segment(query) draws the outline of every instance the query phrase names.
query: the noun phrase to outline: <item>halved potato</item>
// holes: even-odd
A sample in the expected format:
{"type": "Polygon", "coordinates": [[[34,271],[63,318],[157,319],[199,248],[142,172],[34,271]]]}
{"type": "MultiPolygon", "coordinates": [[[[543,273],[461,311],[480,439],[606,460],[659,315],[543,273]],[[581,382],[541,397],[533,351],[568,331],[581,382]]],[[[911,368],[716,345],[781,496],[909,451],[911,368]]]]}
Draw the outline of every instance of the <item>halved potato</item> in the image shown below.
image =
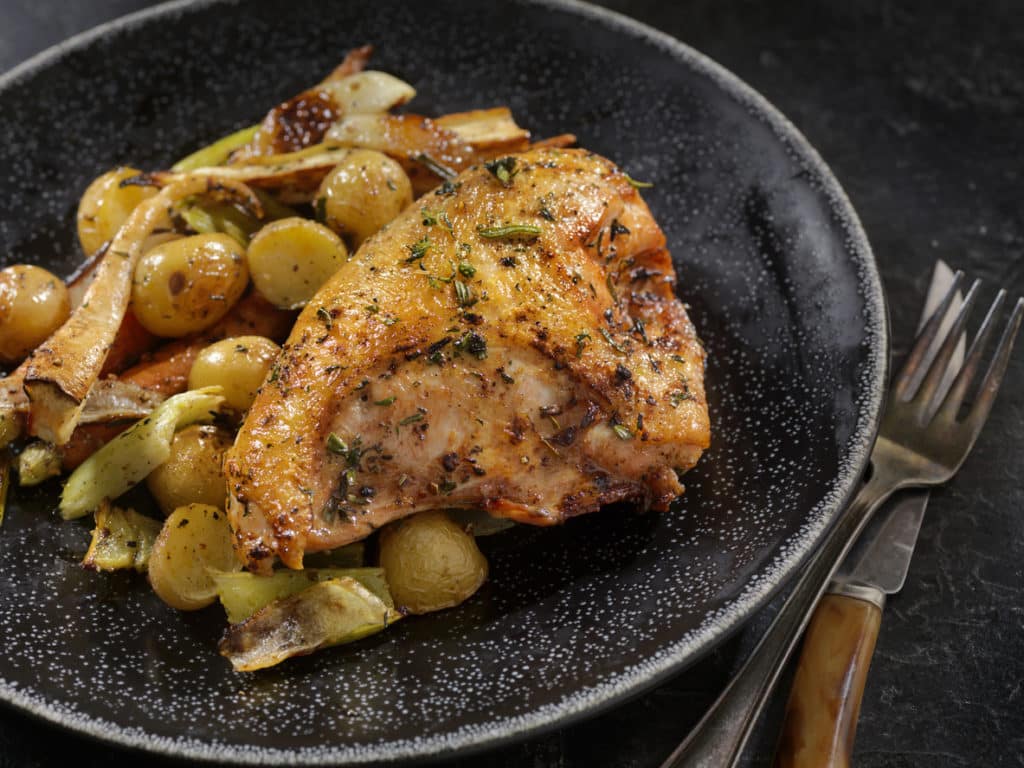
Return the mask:
{"type": "Polygon", "coordinates": [[[241,567],[234,554],[232,532],[225,513],[215,507],[201,504],[192,504],[176,510],[168,517],[154,545],[149,564],[149,581],[157,595],[166,603],[181,610],[196,610],[211,604],[217,598],[217,589],[212,572],[235,570],[241,567]]]}

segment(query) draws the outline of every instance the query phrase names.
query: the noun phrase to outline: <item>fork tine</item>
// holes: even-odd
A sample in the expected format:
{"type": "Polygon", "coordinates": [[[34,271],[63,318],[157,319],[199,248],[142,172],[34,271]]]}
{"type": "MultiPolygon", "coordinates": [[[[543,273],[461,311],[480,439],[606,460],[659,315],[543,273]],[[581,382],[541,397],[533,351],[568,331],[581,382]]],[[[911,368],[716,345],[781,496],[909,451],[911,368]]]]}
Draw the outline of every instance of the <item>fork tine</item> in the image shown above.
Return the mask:
{"type": "Polygon", "coordinates": [[[979,292],[981,281],[976,279],[971,286],[952,323],[940,348],[932,360],[921,384],[914,396],[915,401],[925,404],[925,413],[930,415],[937,405],[937,395],[955,349],[962,335],[967,319],[979,292]]]}
{"type": "Polygon", "coordinates": [[[972,440],[980,431],[988,416],[1003,379],[1016,336],[1019,330],[1024,312],[1024,298],[1019,298],[1015,306],[1009,322],[1004,330],[993,358],[981,383],[978,395],[965,421],[972,433],[972,440]]]}
{"type": "Polygon", "coordinates": [[[956,271],[949,289],[937,308],[919,334],[911,352],[893,383],[893,392],[896,398],[903,400],[908,399],[910,395],[908,391],[920,368],[937,334],[963,278],[963,271],[956,271]]]}
{"type": "Polygon", "coordinates": [[[972,342],[964,363],[946,395],[939,410],[938,416],[950,422],[955,420],[967,390],[970,386],[979,368],[983,354],[996,327],[995,320],[1001,309],[1007,293],[1005,290],[1000,290],[988,311],[972,342]]]}

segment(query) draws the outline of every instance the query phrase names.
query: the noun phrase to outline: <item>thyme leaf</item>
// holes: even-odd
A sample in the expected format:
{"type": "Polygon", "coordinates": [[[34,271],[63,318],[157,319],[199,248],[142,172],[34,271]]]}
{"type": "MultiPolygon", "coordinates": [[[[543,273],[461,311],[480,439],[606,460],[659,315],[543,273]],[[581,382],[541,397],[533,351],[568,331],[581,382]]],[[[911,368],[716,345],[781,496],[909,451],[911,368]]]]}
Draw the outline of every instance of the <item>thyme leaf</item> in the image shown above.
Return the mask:
{"type": "Polygon", "coordinates": [[[582,332],[576,335],[576,354],[577,358],[581,358],[585,347],[591,338],[590,334],[587,332],[582,332]]]}
{"type": "Polygon", "coordinates": [[[617,343],[607,330],[603,327],[599,329],[599,331],[603,337],[613,349],[621,354],[627,354],[627,350],[617,343]]]}
{"type": "Polygon", "coordinates": [[[652,182],[639,181],[633,178],[626,174],[624,174],[627,181],[631,186],[638,189],[645,188],[650,188],[654,186],[652,182]]]}
{"type": "Polygon", "coordinates": [[[534,225],[513,223],[495,227],[482,228],[478,229],[478,234],[485,238],[492,239],[497,239],[509,237],[523,237],[529,239],[535,238],[541,234],[541,228],[534,225]]]}
{"type": "Polygon", "coordinates": [[[517,173],[515,157],[508,156],[500,158],[485,163],[485,168],[493,175],[504,185],[509,186],[513,177],[517,173]]]}
{"type": "Polygon", "coordinates": [[[449,181],[455,178],[457,174],[454,170],[426,153],[420,153],[413,157],[414,160],[420,163],[424,166],[432,173],[445,181],[449,181]]]}
{"type": "Polygon", "coordinates": [[[407,246],[411,254],[408,258],[404,259],[404,263],[410,263],[422,259],[432,246],[428,235],[423,235],[425,236],[412,245],[407,246]]]}
{"type": "Polygon", "coordinates": [[[460,306],[472,306],[476,301],[472,287],[465,283],[460,281],[454,281],[454,288],[457,301],[460,306]]]}

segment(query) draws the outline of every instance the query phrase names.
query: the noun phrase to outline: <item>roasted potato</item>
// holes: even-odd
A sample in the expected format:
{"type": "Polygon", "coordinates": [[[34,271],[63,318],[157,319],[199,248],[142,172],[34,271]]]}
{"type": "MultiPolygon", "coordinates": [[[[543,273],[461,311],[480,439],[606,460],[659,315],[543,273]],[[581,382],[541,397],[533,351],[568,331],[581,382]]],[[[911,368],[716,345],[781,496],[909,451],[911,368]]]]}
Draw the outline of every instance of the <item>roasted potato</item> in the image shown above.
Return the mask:
{"type": "Polygon", "coordinates": [[[415,614],[428,613],[457,605],[470,597],[483,584],[488,572],[488,566],[474,539],[442,511],[427,511],[397,522],[382,529],[380,537],[380,565],[384,570],[391,593],[399,610],[415,614]]]}
{"type": "Polygon", "coordinates": [[[225,479],[222,469],[223,454],[232,443],[231,435],[217,426],[196,424],[186,427],[174,435],[168,459],[149,474],[146,479],[147,486],[164,515],[168,516],[177,508],[197,502],[223,509],[227,491],[225,479]]]}
{"type": "Polygon", "coordinates": [[[202,504],[192,504],[176,510],[168,517],[154,545],[149,561],[149,581],[156,594],[169,605],[180,610],[197,610],[214,602],[217,596],[217,589],[211,572],[237,570],[241,567],[234,555],[232,531],[225,513],[215,507],[202,504]]]}
{"type": "Polygon", "coordinates": [[[13,265],[0,271],[0,363],[17,364],[43,342],[68,318],[71,309],[69,295],[64,282],[45,269],[29,265],[13,265]]]}
{"type": "Polygon", "coordinates": [[[382,153],[371,150],[356,149],[348,152],[334,170],[323,181],[317,194],[317,206],[322,211],[325,223],[336,232],[347,238],[355,249],[393,219],[412,202],[412,188],[409,178],[397,162],[382,153]]]}
{"type": "Polygon", "coordinates": [[[106,243],[111,240],[137,205],[157,193],[154,187],[133,185],[121,186],[122,181],[142,173],[137,168],[121,167],[103,174],[91,183],[80,200],[77,213],[77,226],[79,241],[86,255],[92,256],[106,243]]]}
{"type": "Polygon", "coordinates": [[[242,336],[222,340],[211,344],[201,351],[193,363],[188,380],[190,390],[211,386],[220,386],[226,399],[226,406],[239,414],[247,411],[280,351],[279,346],[269,339],[259,336],[242,336]]]}
{"type": "Polygon", "coordinates": [[[317,291],[347,261],[348,253],[345,244],[333,231],[314,221],[296,216],[269,223],[254,235],[247,251],[248,264],[256,290],[276,306],[283,309],[292,309],[304,306],[317,291]]]}
{"type": "Polygon", "coordinates": [[[135,268],[132,289],[132,308],[140,323],[150,332],[163,337],[178,337],[204,330],[222,318],[243,294],[248,284],[248,271],[243,248],[237,240],[225,234],[217,233],[191,236],[166,242],[144,253],[135,268]]]}

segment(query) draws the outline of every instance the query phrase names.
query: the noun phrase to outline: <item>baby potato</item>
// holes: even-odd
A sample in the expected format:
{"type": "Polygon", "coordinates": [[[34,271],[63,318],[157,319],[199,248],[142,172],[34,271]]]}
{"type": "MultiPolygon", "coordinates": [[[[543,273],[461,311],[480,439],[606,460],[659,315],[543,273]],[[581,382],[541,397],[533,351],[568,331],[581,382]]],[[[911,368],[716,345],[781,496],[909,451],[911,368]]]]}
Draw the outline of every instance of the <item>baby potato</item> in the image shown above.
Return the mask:
{"type": "Polygon", "coordinates": [[[390,525],[382,530],[379,545],[379,561],[398,609],[415,614],[428,613],[457,605],[470,597],[483,584],[488,572],[488,564],[473,538],[442,511],[423,512],[390,525]]]}
{"type": "Polygon", "coordinates": [[[259,336],[241,336],[221,340],[206,347],[197,356],[190,371],[188,382],[190,389],[198,389],[209,386],[222,386],[226,406],[239,413],[247,411],[280,351],[279,346],[269,339],[259,336]]]}
{"type": "Polygon", "coordinates": [[[150,332],[163,337],[178,337],[203,330],[220,320],[243,294],[248,283],[248,271],[242,246],[227,234],[216,233],[191,236],[165,242],[143,254],[135,270],[132,288],[132,308],[140,323],[150,332]]]}
{"type": "Polygon", "coordinates": [[[412,187],[409,179],[399,163],[382,153],[371,150],[351,150],[323,181],[317,194],[317,206],[322,208],[327,225],[350,240],[355,249],[393,219],[412,202],[412,187]]]}
{"type": "Polygon", "coordinates": [[[121,182],[141,173],[137,168],[121,167],[103,174],[91,183],[80,200],[76,217],[79,241],[86,254],[91,256],[105,243],[111,240],[137,205],[144,200],[156,194],[156,188],[136,185],[121,187],[121,182]]]}
{"type": "Polygon", "coordinates": [[[45,269],[29,265],[14,265],[0,271],[0,361],[10,364],[18,363],[62,325],[70,314],[70,298],[63,281],[45,269]]]}
{"type": "Polygon", "coordinates": [[[253,282],[257,290],[274,305],[284,310],[303,307],[320,288],[347,260],[348,252],[344,242],[331,230],[311,220],[298,217],[288,217],[271,223],[259,230],[249,244],[247,256],[253,282]]]}
{"type": "Polygon", "coordinates": [[[223,454],[232,444],[231,436],[224,430],[214,426],[194,424],[177,432],[172,440],[170,457],[146,477],[147,486],[165,517],[181,506],[196,502],[223,509],[227,490],[226,482],[222,469],[223,454]]]}
{"type": "Polygon", "coordinates": [[[239,570],[241,566],[234,554],[232,530],[224,512],[215,507],[202,504],[191,504],[177,509],[168,517],[155,541],[148,563],[148,577],[153,590],[167,604],[180,610],[196,610],[211,604],[216,598],[216,584],[209,570],[230,571],[239,570]]]}

